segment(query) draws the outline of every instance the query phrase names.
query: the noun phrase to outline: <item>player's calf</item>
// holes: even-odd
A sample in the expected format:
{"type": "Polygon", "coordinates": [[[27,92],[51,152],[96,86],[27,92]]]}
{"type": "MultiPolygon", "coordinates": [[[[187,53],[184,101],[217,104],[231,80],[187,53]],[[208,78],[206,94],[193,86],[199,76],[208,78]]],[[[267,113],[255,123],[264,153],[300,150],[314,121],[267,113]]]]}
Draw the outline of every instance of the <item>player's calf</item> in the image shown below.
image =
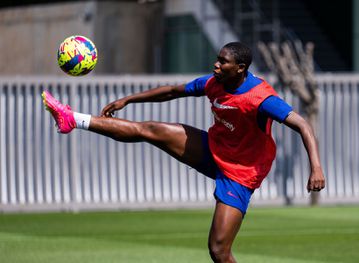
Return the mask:
{"type": "Polygon", "coordinates": [[[142,125],[142,123],[138,122],[134,122],[122,119],[109,117],[100,117],[92,116],[90,121],[89,130],[96,133],[112,138],[114,140],[121,142],[138,142],[145,141],[142,125]]]}

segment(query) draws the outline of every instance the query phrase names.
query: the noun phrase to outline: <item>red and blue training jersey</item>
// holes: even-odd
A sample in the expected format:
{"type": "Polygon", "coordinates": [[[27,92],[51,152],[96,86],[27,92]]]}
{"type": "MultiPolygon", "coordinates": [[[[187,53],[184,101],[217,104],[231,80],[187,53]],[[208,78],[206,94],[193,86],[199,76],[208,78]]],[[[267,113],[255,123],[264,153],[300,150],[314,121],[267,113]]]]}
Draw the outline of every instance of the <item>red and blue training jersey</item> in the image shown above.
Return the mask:
{"type": "Polygon", "coordinates": [[[288,116],[292,109],[289,105],[279,98],[275,90],[265,81],[256,77],[249,72],[243,84],[234,91],[229,91],[211,75],[200,78],[193,81],[186,85],[186,90],[187,94],[197,96],[205,95],[209,98],[214,119],[214,123],[208,132],[209,146],[214,159],[218,167],[223,173],[227,177],[245,186],[252,189],[258,188],[263,180],[270,171],[276,152],[276,146],[271,133],[272,118],[282,122],[288,116]]]}

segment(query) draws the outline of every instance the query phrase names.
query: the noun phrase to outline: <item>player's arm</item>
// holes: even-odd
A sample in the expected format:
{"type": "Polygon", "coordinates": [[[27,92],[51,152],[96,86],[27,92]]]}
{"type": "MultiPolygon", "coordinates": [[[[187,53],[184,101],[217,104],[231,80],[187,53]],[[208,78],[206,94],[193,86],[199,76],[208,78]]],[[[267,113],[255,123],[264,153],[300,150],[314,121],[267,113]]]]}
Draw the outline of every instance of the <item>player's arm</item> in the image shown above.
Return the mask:
{"type": "Polygon", "coordinates": [[[325,187],[325,180],[320,161],[318,147],[316,139],[313,131],[311,127],[307,121],[298,114],[296,112],[292,111],[289,115],[284,121],[283,123],[287,126],[298,132],[301,135],[303,143],[306,149],[309,159],[311,170],[310,176],[308,180],[307,188],[308,192],[313,191],[319,191],[325,187]]]}
{"type": "Polygon", "coordinates": [[[102,111],[101,116],[110,117],[112,116],[114,112],[123,108],[130,103],[149,102],[160,102],[167,101],[178,98],[182,97],[191,96],[203,96],[206,83],[212,76],[211,74],[196,79],[186,84],[178,85],[167,86],[163,86],[153,89],[152,89],[139,93],[128,96],[115,101],[107,105],[102,111]]]}
{"type": "Polygon", "coordinates": [[[105,106],[101,112],[101,116],[110,117],[112,116],[114,112],[123,108],[127,105],[131,103],[148,102],[160,102],[167,101],[178,98],[188,96],[185,91],[185,84],[181,85],[163,86],[148,90],[125,97],[117,100],[105,106]]]}
{"type": "Polygon", "coordinates": [[[284,124],[298,132],[301,136],[308,155],[311,169],[311,173],[308,182],[307,187],[308,191],[319,191],[324,188],[325,184],[325,180],[323,174],[320,162],[317,144],[314,134],[310,126],[300,115],[293,111],[293,108],[280,98],[276,96],[270,96],[264,101],[262,103],[259,108],[259,112],[279,122],[284,124]]]}

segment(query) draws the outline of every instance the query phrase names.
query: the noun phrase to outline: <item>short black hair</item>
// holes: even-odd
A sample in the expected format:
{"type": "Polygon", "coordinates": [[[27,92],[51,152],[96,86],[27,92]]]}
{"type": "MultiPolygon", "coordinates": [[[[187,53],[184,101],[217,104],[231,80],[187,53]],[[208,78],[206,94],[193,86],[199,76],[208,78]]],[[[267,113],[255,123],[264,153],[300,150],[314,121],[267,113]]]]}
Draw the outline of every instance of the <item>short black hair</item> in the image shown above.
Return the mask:
{"type": "Polygon", "coordinates": [[[227,43],[222,49],[224,48],[230,50],[234,57],[237,64],[241,64],[242,63],[246,65],[246,70],[248,69],[252,61],[252,52],[250,48],[244,44],[240,42],[229,42],[231,43],[227,43]]]}

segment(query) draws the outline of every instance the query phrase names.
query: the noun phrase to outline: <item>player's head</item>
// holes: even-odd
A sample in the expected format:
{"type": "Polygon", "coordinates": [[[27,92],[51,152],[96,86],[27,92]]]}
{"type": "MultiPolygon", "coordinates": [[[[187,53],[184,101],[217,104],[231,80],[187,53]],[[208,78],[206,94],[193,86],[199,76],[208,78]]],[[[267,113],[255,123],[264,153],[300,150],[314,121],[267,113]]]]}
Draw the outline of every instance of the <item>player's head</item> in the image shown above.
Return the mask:
{"type": "Polygon", "coordinates": [[[214,75],[217,81],[225,83],[226,82],[231,82],[235,81],[239,78],[246,74],[252,60],[252,53],[249,47],[239,42],[231,42],[222,47],[217,57],[217,60],[214,65],[214,75]]]}
{"type": "Polygon", "coordinates": [[[248,69],[252,61],[252,52],[250,48],[244,44],[240,42],[231,42],[227,44],[221,49],[226,49],[230,51],[232,54],[237,64],[244,64],[245,66],[245,70],[249,70],[248,69]]]}

